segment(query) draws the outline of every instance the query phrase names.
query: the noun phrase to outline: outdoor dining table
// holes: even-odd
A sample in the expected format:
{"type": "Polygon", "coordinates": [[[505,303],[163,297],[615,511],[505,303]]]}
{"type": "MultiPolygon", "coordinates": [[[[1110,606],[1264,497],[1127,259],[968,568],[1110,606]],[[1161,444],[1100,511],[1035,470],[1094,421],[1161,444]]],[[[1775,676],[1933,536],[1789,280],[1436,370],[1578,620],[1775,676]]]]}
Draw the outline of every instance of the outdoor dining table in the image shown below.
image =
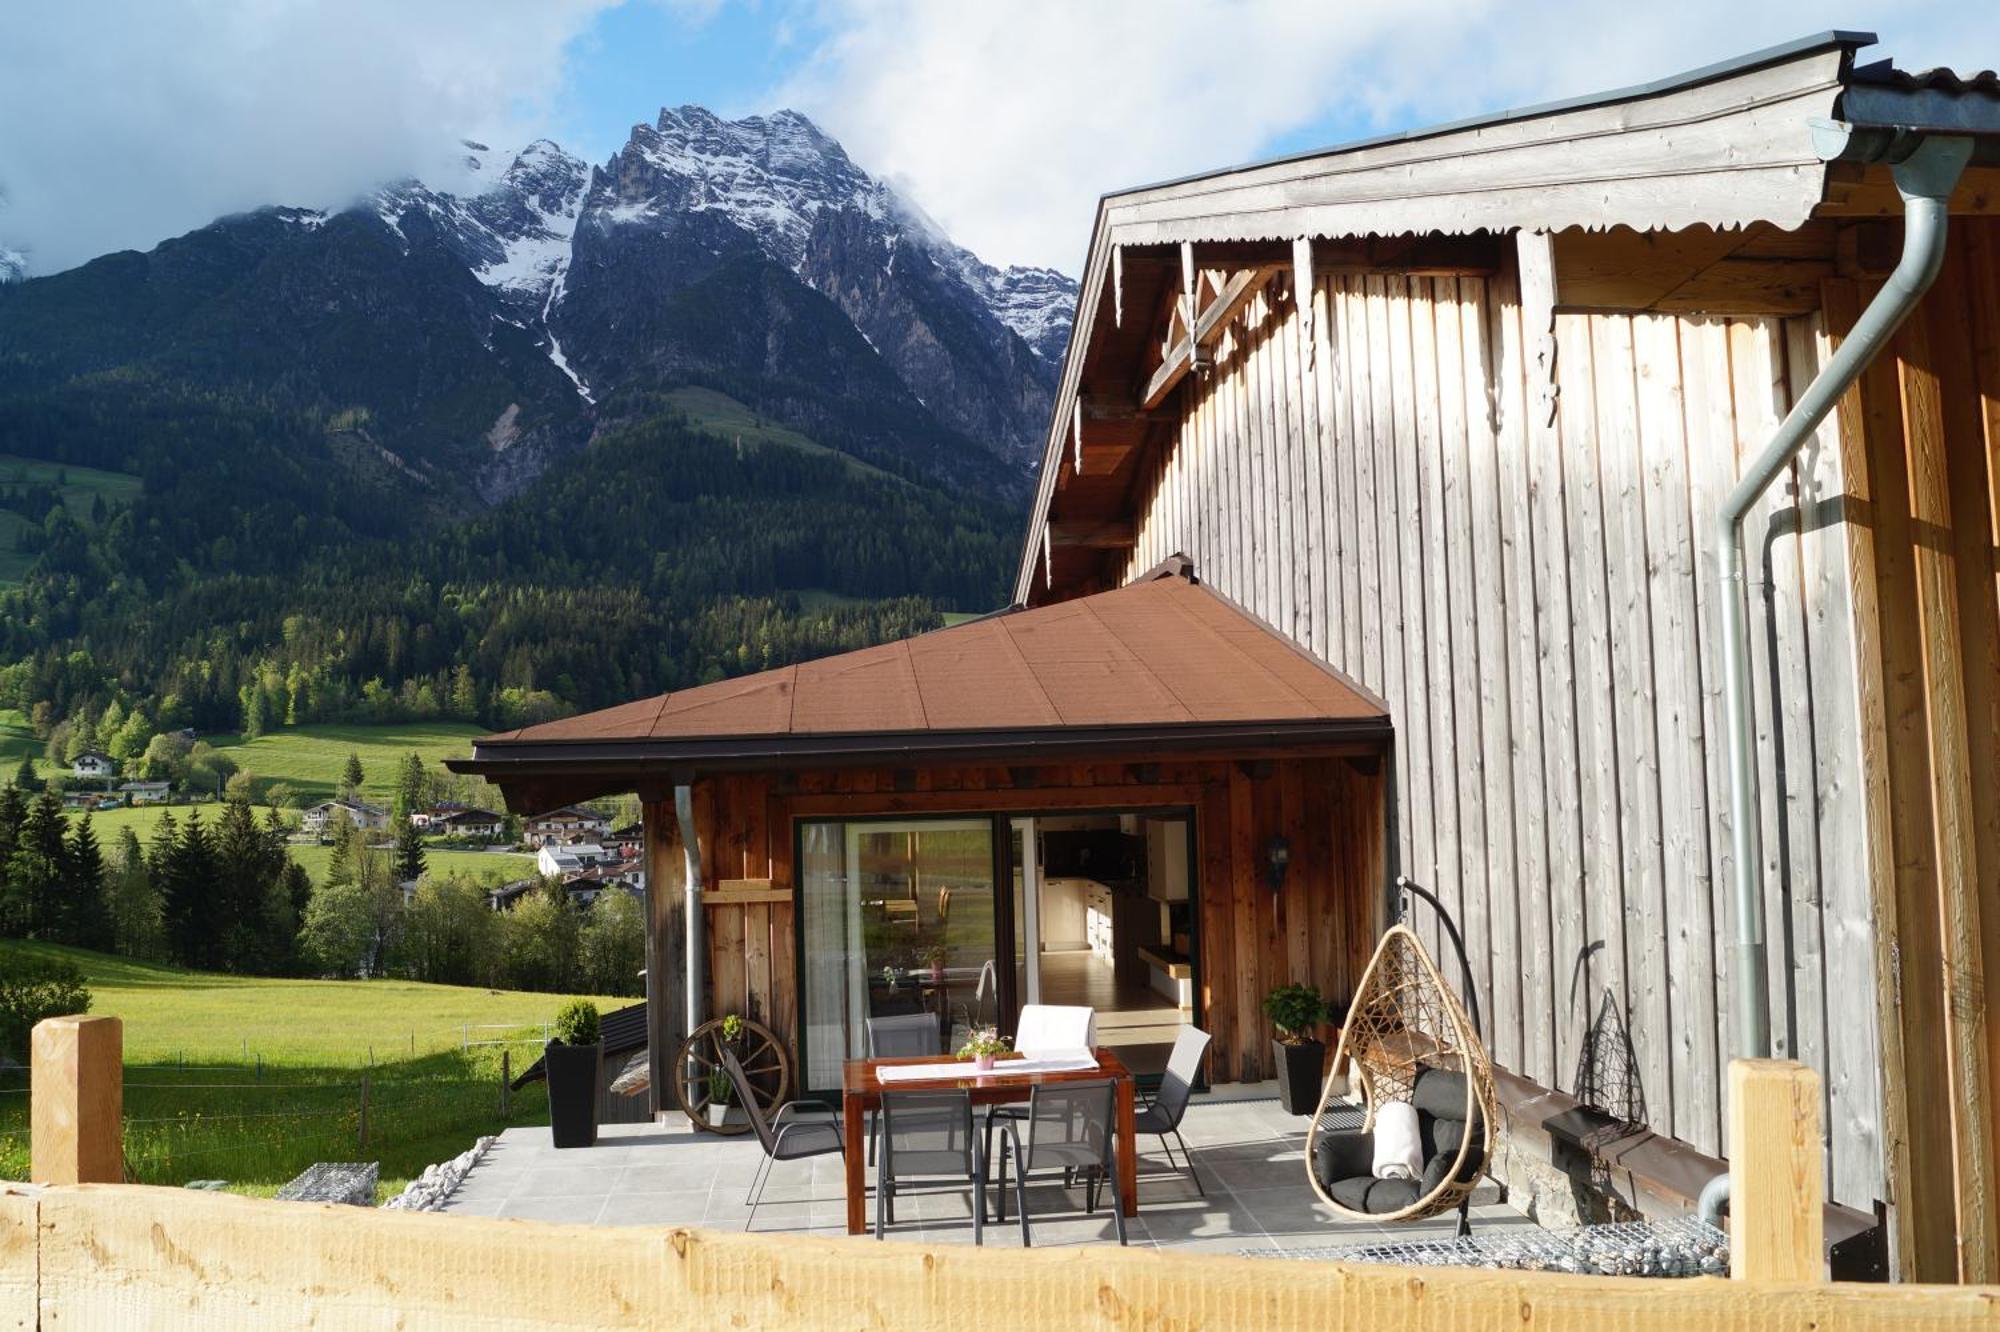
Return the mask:
{"type": "Polygon", "coordinates": [[[1001,1056],[990,1073],[976,1073],[970,1060],[962,1060],[963,1076],[882,1079],[880,1070],[891,1065],[939,1065],[950,1061],[947,1055],[852,1059],[844,1064],[842,1119],[845,1142],[846,1217],[848,1234],[867,1232],[865,1127],[868,1114],[880,1108],[883,1092],[968,1091],[974,1105],[1026,1102],[1035,1087],[1111,1079],[1115,1087],[1116,1163],[1125,1216],[1138,1214],[1134,1080],[1115,1052],[1099,1046],[1093,1053],[1096,1067],[1009,1073],[1008,1064],[1028,1063],[1031,1067],[1044,1061],[1012,1053],[1001,1056]]]}

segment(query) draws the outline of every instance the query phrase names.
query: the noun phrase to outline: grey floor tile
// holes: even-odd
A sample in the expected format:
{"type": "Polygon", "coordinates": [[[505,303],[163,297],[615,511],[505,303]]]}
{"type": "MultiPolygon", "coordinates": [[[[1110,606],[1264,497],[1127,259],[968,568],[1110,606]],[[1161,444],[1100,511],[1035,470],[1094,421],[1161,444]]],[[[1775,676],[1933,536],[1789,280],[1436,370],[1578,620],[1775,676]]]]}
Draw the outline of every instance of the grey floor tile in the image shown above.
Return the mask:
{"type": "Polygon", "coordinates": [[[439,1209],[440,1214],[465,1216],[494,1217],[499,1215],[502,1204],[500,1199],[476,1200],[462,1200],[455,1196],[439,1209]]]}
{"type": "Polygon", "coordinates": [[[549,1198],[587,1195],[602,1198],[610,1193],[618,1179],[620,1169],[566,1169],[551,1167],[539,1167],[523,1173],[513,1192],[514,1196],[528,1198],[549,1198]]]}
{"type": "Polygon", "coordinates": [[[524,1219],[569,1223],[596,1223],[606,1200],[603,1195],[558,1197],[514,1198],[502,1205],[499,1215],[505,1218],[524,1219]]]}
{"type": "Polygon", "coordinates": [[[710,1198],[706,1191],[639,1193],[613,1196],[606,1200],[598,1219],[600,1224],[617,1225],[699,1225],[705,1218],[710,1198]]]}

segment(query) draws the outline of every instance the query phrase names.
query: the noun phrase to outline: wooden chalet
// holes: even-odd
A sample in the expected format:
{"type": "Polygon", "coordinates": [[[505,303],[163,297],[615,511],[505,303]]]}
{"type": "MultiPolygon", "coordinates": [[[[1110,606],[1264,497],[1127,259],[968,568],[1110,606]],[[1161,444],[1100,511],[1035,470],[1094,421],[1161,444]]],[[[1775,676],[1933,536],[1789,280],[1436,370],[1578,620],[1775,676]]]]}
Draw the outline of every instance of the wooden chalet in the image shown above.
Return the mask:
{"type": "MultiPolygon", "coordinates": [[[[1915,246],[1897,173],[1930,143],[1947,157],[1941,274],[1744,524],[1749,705],[1772,1048],[1824,1074],[1828,1196],[1881,1229],[1897,1271],[1911,1279],[1996,1281],[1999,1043],[1982,977],[2000,962],[2000,165],[2000,80],[1861,63],[1868,36],[1835,32],[1653,85],[1109,195],[1100,202],[1012,610],[961,628],[481,740],[471,761],[525,811],[636,787],[646,803],[656,1061],[680,1033],[684,863],[704,880],[708,1013],[752,1012],[794,1041],[808,1091],[826,1087],[860,1016],[911,982],[895,932],[934,929],[971,908],[980,930],[953,936],[948,975],[991,961],[998,1020],[1057,977],[1050,883],[1080,878],[1112,888],[1085,915],[1150,937],[1144,958],[1183,958],[1219,1081],[1269,1074],[1264,989],[1294,979],[1343,995],[1410,877],[1463,935],[1484,1037],[1503,1072],[1503,1174],[1544,1213],[1685,1210],[1720,1155],[1740,972],[1734,850],[1718,517],[1731,490],[1915,246]]],[[[1455,983],[1459,966],[1438,910],[1417,901],[1410,913],[1455,983]]],[[[1112,958],[1116,981],[1142,981],[1137,951],[1112,958]]]]}

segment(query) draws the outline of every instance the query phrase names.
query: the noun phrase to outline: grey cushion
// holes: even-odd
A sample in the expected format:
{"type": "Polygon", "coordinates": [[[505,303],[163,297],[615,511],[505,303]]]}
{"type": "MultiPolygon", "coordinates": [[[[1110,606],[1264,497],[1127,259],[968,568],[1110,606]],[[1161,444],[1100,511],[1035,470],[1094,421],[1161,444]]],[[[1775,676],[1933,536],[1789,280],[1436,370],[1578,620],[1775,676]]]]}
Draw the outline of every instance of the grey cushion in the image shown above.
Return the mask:
{"type": "Polygon", "coordinates": [[[1420,1195],[1419,1184],[1410,1180],[1381,1180],[1368,1176],[1355,1176],[1334,1182],[1329,1191],[1338,1203],[1350,1210],[1368,1214],[1381,1214],[1397,1211],[1415,1202],[1420,1195]]]}

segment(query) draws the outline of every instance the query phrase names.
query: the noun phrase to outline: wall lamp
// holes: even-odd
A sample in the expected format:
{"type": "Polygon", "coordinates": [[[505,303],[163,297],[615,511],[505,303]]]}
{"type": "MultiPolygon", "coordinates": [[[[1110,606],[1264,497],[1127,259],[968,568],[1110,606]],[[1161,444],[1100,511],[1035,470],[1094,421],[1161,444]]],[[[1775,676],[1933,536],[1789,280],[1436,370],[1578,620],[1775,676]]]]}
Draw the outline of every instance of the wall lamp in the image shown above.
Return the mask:
{"type": "Polygon", "coordinates": [[[1281,890],[1288,871],[1291,857],[1291,849],[1288,839],[1281,835],[1275,835],[1266,843],[1267,882],[1271,891],[1275,893],[1281,890]]]}

